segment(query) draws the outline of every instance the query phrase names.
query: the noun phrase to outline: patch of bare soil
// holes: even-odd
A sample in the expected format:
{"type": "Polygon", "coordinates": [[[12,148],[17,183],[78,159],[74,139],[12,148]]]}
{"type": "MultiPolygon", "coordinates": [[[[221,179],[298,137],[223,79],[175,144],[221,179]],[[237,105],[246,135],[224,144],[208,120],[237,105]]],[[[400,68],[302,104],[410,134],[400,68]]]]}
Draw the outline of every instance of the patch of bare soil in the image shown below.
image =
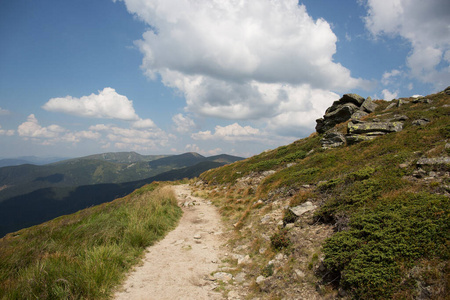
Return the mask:
{"type": "Polygon", "coordinates": [[[170,232],[163,240],[148,248],[142,265],[135,268],[122,287],[113,297],[118,300],[131,299],[223,299],[222,294],[216,290],[218,286],[218,282],[211,274],[218,270],[221,265],[221,258],[225,255],[223,246],[224,240],[220,216],[215,207],[207,200],[192,196],[188,185],[179,185],[173,187],[184,213],[177,228],[170,232]]]}

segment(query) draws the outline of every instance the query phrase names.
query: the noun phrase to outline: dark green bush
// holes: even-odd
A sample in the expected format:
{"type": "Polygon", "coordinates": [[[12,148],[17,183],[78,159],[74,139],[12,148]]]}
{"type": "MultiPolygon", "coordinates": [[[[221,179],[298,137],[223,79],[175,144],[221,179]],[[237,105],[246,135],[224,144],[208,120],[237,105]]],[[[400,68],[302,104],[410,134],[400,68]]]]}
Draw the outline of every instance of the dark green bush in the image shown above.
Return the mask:
{"type": "Polygon", "coordinates": [[[341,285],[352,293],[355,298],[362,299],[386,299],[399,289],[403,273],[412,267],[418,259],[436,257],[445,260],[449,258],[448,242],[449,238],[449,198],[442,196],[438,196],[424,193],[418,194],[409,193],[384,200],[372,210],[368,211],[362,209],[353,215],[349,230],[337,233],[326,241],[323,249],[325,256],[324,264],[332,271],[340,273],[341,277],[341,285]]]}

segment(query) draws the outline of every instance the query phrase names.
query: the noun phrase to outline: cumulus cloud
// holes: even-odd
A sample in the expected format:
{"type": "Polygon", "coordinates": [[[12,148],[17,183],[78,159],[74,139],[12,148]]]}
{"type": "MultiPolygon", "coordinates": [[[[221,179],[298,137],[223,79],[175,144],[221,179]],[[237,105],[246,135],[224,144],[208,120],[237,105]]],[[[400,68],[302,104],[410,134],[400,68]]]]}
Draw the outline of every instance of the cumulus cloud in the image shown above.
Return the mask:
{"type": "Polygon", "coordinates": [[[0,115],[6,115],[10,114],[10,111],[6,109],[4,109],[0,107],[0,115]]]}
{"type": "Polygon", "coordinates": [[[170,138],[174,137],[167,134],[162,130],[156,127],[146,128],[124,128],[113,125],[97,124],[89,127],[89,130],[95,132],[102,134],[104,138],[103,144],[112,145],[119,149],[144,150],[156,149],[160,146],[166,146],[170,138]]]}
{"type": "Polygon", "coordinates": [[[384,89],[382,91],[383,99],[389,101],[394,99],[397,98],[398,94],[398,91],[392,92],[388,91],[390,90],[384,89]]]}
{"type": "Polygon", "coordinates": [[[261,133],[259,129],[248,126],[243,127],[237,123],[235,123],[230,125],[222,127],[223,126],[216,126],[214,134],[210,130],[204,131],[200,131],[191,135],[192,138],[196,140],[214,140],[237,141],[248,141],[262,138],[261,137],[261,133]]]}
{"type": "Polygon", "coordinates": [[[15,132],[14,130],[8,130],[2,129],[2,127],[0,124],[0,136],[12,136],[16,133],[15,132]]]}
{"type": "Polygon", "coordinates": [[[176,127],[175,130],[180,133],[186,133],[192,130],[195,126],[195,122],[190,118],[181,114],[174,115],[172,119],[175,124],[176,127]]]}
{"type": "MultiPolygon", "coordinates": [[[[308,99],[296,98],[296,88],[315,90],[332,90],[347,91],[352,88],[369,86],[367,81],[352,77],[349,70],[332,59],[336,49],[337,38],[326,21],[322,19],[315,20],[309,16],[304,5],[299,5],[297,0],[220,1],[169,0],[124,0],[128,10],[149,24],[153,30],[147,31],[136,44],[144,55],[142,67],[146,74],[153,79],[160,78],[165,85],[180,90],[186,99],[187,110],[202,115],[237,120],[271,118],[286,112],[280,106],[287,107],[286,103],[296,102],[298,106],[310,106],[308,99]]],[[[328,99],[331,103],[334,99],[328,99]]]]}
{"type": "Polygon", "coordinates": [[[382,76],[382,78],[381,82],[385,85],[387,85],[391,83],[391,78],[394,77],[401,75],[401,71],[397,70],[398,69],[394,69],[390,72],[385,72],[382,76]]]}
{"type": "Polygon", "coordinates": [[[448,24],[450,17],[450,2],[446,0],[397,0],[393,1],[377,0],[367,0],[368,14],[365,19],[365,24],[369,31],[375,36],[387,35],[392,37],[399,36],[406,39],[411,43],[412,49],[411,54],[407,57],[406,64],[410,68],[412,76],[424,82],[431,83],[440,88],[447,86],[450,81],[450,71],[449,60],[446,58],[450,49],[450,27],[448,24]]]}
{"type": "Polygon", "coordinates": [[[23,137],[28,138],[43,138],[50,139],[59,137],[63,133],[67,130],[58,125],[51,125],[46,127],[42,127],[39,123],[37,119],[34,114],[28,115],[27,121],[18,126],[18,134],[23,137]]]}
{"type": "Polygon", "coordinates": [[[136,128],[152,128],[156,127],[155,123],[150,119],[139,119],[139,120],[134,122],[132,126],[136,128]]]}
{"type": "Polygon", "coordinates": [[[87,117],[97,118],[116,119],[134,121],[139,121],[139,118],[134,109],[132,101],[127,98],[126,96],[118,94],[113,88],[107,87],[95,94],[93,92],[91,95],[78,98],[68,96],[61,98],[52,98],[42,106],[43,109],[54,112],[60,112],[72,115],[87,117]]]}

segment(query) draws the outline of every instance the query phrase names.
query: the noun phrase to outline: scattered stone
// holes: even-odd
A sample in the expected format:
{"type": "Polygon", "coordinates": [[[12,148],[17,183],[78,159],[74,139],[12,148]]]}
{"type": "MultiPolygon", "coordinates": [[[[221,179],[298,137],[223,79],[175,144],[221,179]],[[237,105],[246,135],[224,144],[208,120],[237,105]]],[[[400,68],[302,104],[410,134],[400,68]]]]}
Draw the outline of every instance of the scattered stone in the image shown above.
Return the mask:
{"type": "Polygon", "coordinates": [[[198,234],[195,234],[193,238],[196,239],[201,239],[201,234],[197,233],[198,234]]]}
{"type": "Polygon", "coordinates": [[[317,207],[310,201],[306,201],[306,202],[298,206],[289,208],[290,211],[298,217],[309,211],[315,210],[317,207]]]}
{"type": "Polygon", "coordinates": [[[290,224],[286,224],[285,228],[289,230],[295,227],[295,224],[293,223],[288,223],[290,224]]]}
{"type": "Polygon", "coordinates": [[[263,247],[259,249],[259,253],[262,254],[264,254],[266,252],[267,248],[263,247]]]}
{"type": "Polygon", "coordinates": [[[426,118],[420,118],[422,119],[414,120],[412,123],[412,125],[419,126],[423,126],[431,122],[430,121],[430,120],[426,118]]]}
{"type": "Polygon", "coordinates": [[[302,278],[306,277],[305,276],[305,273],[302,271],[298,269],[294,270],[294,271],[297,276],[297,277],[302,278]]]}
{"type": "Polygon", "coordinates": [[[245,281],[246,273],[242,272],[238,273],[235,277],[235,281],[241,283],[245,281]]]}
{"type": "Polygon", "coordinates": [[[421,158],[417,161],[417,165],[420,166],[430,165],[432,166],[441,165],[445,165],[450,164],[450,157],[446,157],[442,156],[444,157],[426,158],[421,158]]]}
{"type": "Polygon", "coordinates": [[[224,272],[218,272],[214,274],[214,277],[216,280],[220,280],[226,282],[232,280],[233,278],[232,274],[224,272]]]}
{"type": "Polygon", "coordinates": [[[404,121],[408,120],[408,117],[405,115],[394,115],[394,118],[393,118],[388,121],[392,122],[399,121],[404,121]]]}
{"type": "Polygon", "coordinates": [[[261,284],[265,281],[265,277],[262,275],[261,275],[256,278],[256,282],[259,286],[261,284]]]}

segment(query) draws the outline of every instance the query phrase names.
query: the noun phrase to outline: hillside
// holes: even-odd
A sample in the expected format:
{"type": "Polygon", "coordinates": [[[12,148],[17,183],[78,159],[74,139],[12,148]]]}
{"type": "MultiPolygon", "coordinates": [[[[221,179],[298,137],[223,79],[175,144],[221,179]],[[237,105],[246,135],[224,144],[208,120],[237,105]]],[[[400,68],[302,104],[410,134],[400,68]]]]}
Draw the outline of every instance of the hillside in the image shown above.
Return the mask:
{"type": "Polygon", "coordinates": [[[345,95],[331,106],[317,123],[317,131],[309,137],[230,165],[208,171],[200,175],[197,193],[214,201],[227,223],[235,229],[228,242],[233,252],[242,257],[248,255],[249,259],[243,263],[236,262],[237,272],[244,272],[250,287],[241,286],[241,294],[248,298],[273,299],[392,299],[443,299],[449,296],[450,268],[449,260],[450,222],[450,87],[446,91],[420,98],[404,98],[391,101],[365,99],[357,95],[345,95]]]}

